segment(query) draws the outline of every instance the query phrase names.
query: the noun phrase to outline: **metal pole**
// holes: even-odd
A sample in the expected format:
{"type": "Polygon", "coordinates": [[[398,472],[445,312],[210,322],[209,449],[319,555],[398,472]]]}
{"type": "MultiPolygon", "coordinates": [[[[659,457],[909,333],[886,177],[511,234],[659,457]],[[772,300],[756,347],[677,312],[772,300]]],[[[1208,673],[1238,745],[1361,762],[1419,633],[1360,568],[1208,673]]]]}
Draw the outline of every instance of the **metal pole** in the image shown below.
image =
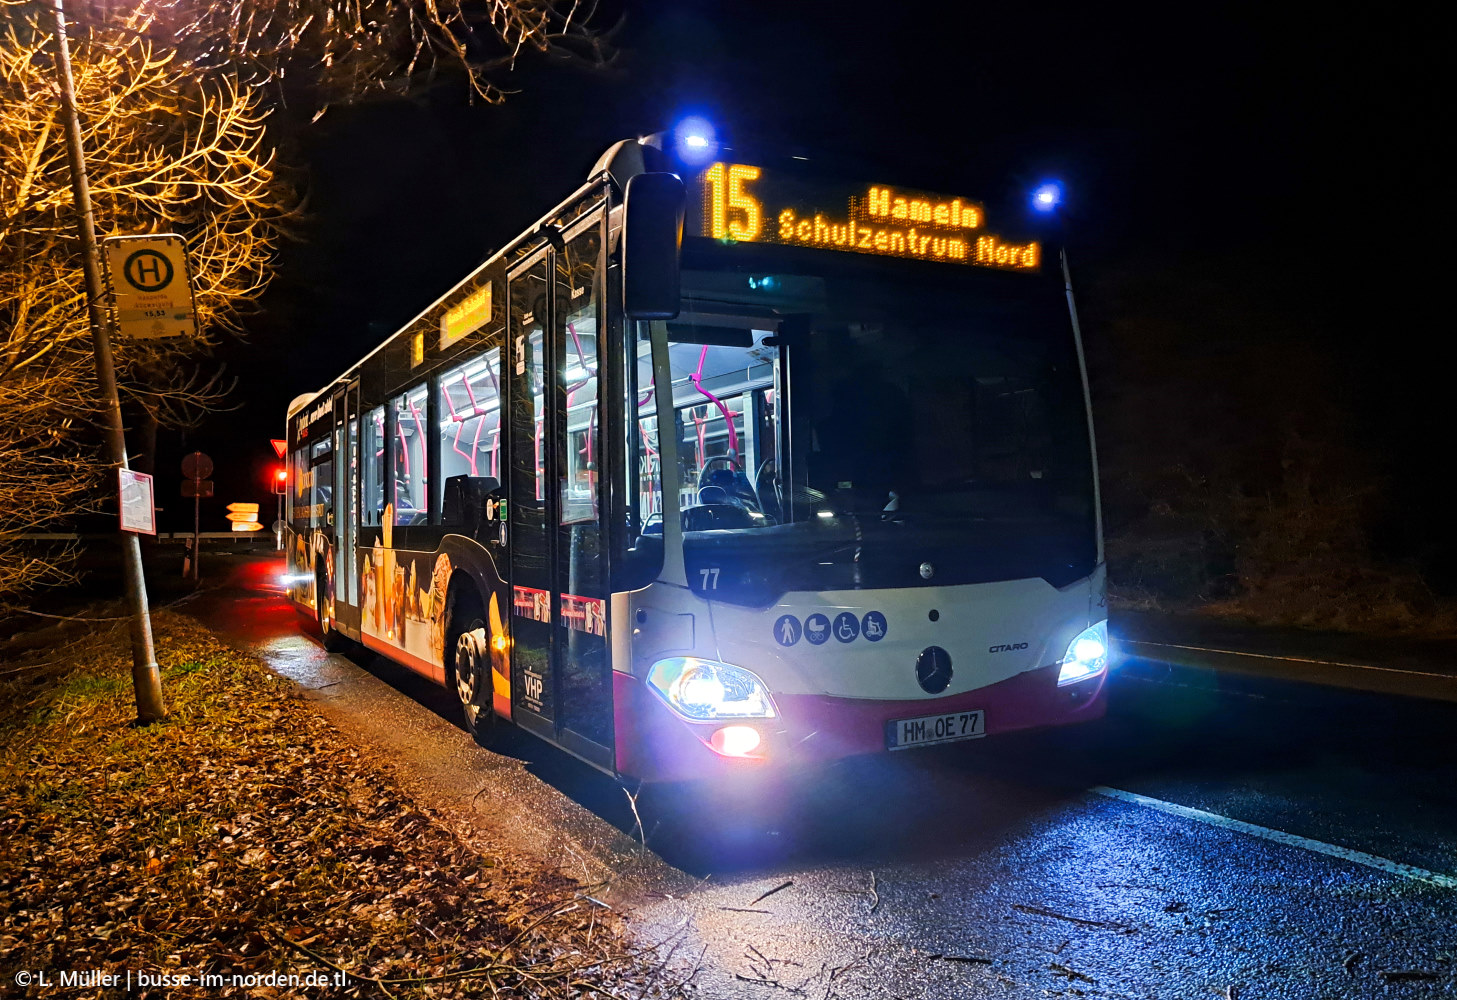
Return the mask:
{"type": "MultiPolygon", "coordinates": [[[[56,59],[78,229],[82,245],[89,317],[99,386],[105,411],[106,437],[111,463],[118,469],[128,468],[124,431],[107,324],[103,309],[104,294],[79,121],[76,106],[63,0],[52,0],[57,43],[56,59]]],[[[136,533],[120,532],[133,658],[133,677],[138,723],[146,724],[165,717],[158,665],[155,658],[139,541],[136,533]]]]}
{"type": "MultiPolygon", "coordinates": [[[[200,580],[200,488],[201,478],[194,478],[194,527],[192,572],[194,584],[200,580]]],[[[194,463],[198,461],[197,457],[200,453],[194,452],[194,463]]]]}
{"type": "Polygon", "coordinates": [[[1061,270],[1064,279],[1066,296],[1069,307],[1085,403],[1085,414],[1088,428],[1093,479],[1096,541],[1096,554],[1098,563],[1104,563],[1104,546],[1100,480],[1088,375],[1079,320],[1074,297],[1067,252],[1065,246],[1060,251],[1061,270]]]}

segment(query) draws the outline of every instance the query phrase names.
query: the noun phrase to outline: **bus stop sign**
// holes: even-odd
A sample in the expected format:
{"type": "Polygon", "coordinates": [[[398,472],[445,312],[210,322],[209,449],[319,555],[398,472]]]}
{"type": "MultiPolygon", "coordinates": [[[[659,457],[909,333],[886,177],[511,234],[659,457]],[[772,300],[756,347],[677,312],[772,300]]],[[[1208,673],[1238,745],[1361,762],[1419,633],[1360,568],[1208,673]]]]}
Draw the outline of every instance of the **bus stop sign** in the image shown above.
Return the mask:
{"type": "Polygon", "coordinates": [[[173,233],[147,236],[112,237],[104,241],[112,311],[117,335],[137,339],[153,339],[196,335],[196,322],[191,280],[183,238],[173,233]]]}

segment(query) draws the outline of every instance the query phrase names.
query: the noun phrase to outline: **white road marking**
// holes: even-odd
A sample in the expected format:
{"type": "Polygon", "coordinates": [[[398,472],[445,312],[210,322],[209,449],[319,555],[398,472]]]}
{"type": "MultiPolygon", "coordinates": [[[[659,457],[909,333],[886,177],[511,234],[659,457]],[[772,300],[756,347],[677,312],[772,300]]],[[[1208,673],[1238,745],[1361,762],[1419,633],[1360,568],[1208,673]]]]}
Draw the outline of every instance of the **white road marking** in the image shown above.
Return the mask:
{"type": "Polygon", "coordinates": [[[1211,653],[1256,659],[1339,667],[1427,677],[1432,676],[1442,677],[1450,675],[1435,674],[1431,672],[1310,658],[1260,653],[1167,643],[1150,642],[1135,640],[1121,640],[1121,644],[1211,653]]]}
{"type": "Polygon", "coordinates": [[[1123,790],[1097,785],[1089,790],[1095,793],[1163,812],[1353,862],[1376,869],[1449,889],[1457,889],[1457,877],[1429,871],[1362,852],[1234,819],[1218,814],[1123,790]]]}

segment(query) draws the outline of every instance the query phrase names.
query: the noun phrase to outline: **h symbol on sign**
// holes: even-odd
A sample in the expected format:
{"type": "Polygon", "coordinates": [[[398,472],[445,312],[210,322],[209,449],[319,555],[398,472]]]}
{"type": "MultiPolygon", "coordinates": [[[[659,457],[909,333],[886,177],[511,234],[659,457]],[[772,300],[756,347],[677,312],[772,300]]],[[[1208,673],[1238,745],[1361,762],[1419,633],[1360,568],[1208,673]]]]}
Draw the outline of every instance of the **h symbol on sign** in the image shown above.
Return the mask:
{"type": "Polygon", "coordinates": [[[135,267],[138,284],[144,281],[148,284],[160,284],[162,276],[160,264],[161,258],[154,256],[140,257],[137,261],[135,267]]]}

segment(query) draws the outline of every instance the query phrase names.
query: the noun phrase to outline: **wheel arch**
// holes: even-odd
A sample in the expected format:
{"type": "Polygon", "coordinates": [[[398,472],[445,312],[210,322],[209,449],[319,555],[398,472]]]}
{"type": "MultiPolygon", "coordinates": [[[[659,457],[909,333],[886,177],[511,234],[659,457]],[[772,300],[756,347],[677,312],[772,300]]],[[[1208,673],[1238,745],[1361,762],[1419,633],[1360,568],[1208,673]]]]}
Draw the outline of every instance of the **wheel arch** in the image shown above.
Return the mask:
{"type": "Polygon", "coordinates": [[[443,657],[448,681],[454,668],[452,653],[462,625],[458,611],[465,601],[473,601],[476,609],[486,618],[491,595],[504,596],[505,584],[492,555],[483,545],[471,538],[460,535],[446,535],[437,552],[450,557],[451,569],[446,592],[446,617],[444,631],[445,647],[443,657]]]}

